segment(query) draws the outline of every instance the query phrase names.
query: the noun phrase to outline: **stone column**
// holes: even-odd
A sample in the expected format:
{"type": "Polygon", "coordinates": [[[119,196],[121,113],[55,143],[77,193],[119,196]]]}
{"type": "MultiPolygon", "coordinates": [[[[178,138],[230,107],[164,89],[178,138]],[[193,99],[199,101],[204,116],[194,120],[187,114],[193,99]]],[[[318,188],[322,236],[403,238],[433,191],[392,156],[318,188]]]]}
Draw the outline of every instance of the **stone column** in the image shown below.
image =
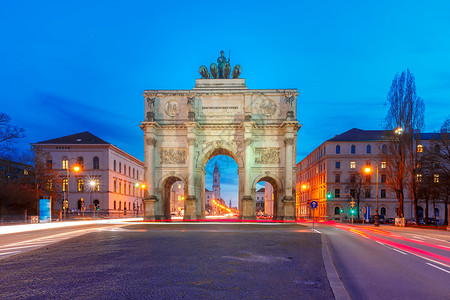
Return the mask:
{"type": "Polygon", "coordinates": [[[156,143],[156,139],[152,137],[150,137],[145,139],[146,143],[145,156],[145,165],[144,167],[145,171],[144,178],[146,182],[147,186],[147,195],[144,196],[148,197],[155,196],[155,188],[154,184],[155,180],[154,179],[155,175],[154,150],[156,143]]]}
{"type": "Polygon", "coordinates": [[[196,207],[197,203],[195,193],[195,180],[196,176],[195,167],[195,150],[196,136],[195,132],[196,122],[186,122],[187,129],[187,133],[188,155],[187,159],[188,169],[188,176],[187,180],[188,188],[187,187],[188,194],[185,198],[185,209],[184,220],[193,220],[198,219],[196,212],[196,207]]]}
{"type": "Polygon", "coordinates": [[[285,139],[285,155],[286,159],[285,172],[286,185],[285,183],[285,194],[286,198],[292,198],[292,188],[293,180],[292,176],[293,164],[293,157],[292,159],[293,153],[292,154],[294,139],[295,138],[287,137],[285,139]]]}
{"type": "Polygon", "coordinates": [[[253,202],[252,194],[251,169],[254,162],[254,157],[252,147],[253,140],[252,137],[252,130],[254,122],[245,122],[244,125],[245,164],[244,167],[245,172],[244,176],[244,196],[241,203],[241,218],[245,220],[256,219],[255,206],[253,202]]]}
{"type": "Polygon", "coordinates": [[[295,220],[295,199],[293,195],[293,153],[295,138],[295,134],[294,130],[297,126],[297,122],[286,122],[282,125],[285,129],[285,188],[284,193],[285,195],[282,201],[282,208],[280,216],[280,219],[287,220],[295,220]]]}

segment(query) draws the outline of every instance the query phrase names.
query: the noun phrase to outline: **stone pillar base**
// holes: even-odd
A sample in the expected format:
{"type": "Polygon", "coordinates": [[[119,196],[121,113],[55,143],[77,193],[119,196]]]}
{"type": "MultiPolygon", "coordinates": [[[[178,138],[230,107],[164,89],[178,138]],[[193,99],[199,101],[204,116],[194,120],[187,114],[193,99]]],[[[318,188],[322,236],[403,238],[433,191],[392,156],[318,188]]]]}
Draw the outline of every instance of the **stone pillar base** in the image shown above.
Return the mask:
{"type": "Polygon", "coordinates": [[[295,199],[291,196],[285,196],[282,201],[283,203],[283,215],[278,217],[277,216],[277,220],[295,220],[295,199]]]}
{"type": "Polygon", "coordinates": [[[155,203],[157,200],[156,196],[153,195],[143,200],[144,204],[144,221],[154,221],[156,220],[155,211],[155,203]]]}
{"type": "Polygon", "coordinates": [[[256,216],[253,209],[253,200],[251,196],[244,196],[242,199],[242,211],[240,214],[240,219],[243,220],[256,220],[256,216]]]}
{"type": "Polygon", "coordinates": [[[185,202],[185,207],[184,205],[185,210],[184,214],[183,221],[198,221],[197,215],[196,212],[196,203],[197,201],[196,196],[190,195],[191,196],[187,196],[185,202]]]}

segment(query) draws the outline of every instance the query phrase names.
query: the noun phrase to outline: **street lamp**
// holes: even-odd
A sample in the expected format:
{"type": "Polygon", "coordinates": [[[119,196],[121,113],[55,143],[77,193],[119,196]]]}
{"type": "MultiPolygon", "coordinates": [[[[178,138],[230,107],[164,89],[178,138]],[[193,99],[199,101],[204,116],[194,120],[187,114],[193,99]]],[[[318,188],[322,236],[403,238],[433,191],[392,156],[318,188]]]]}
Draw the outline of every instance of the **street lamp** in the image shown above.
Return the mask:
{"type": "MultiPolygon", "coordinates": [[[[374,226],[379,227],[380,224],[379,223],[378,204],[378,180],[378,163],[376,166],[376,207],[374,219],[374,226]]],[[[370,173],[372,172],[372,168],[368,166],[364,169],[365,173],[370,173]]],[[[399,128],[397,129],[401,129],[401,130],[403,129],[399,128]]]]}
{"type": "MultiPolygon", "coordinates": [[[[64,214],[64,220],[66,217],[66,210],[68,206],[69,198],[69,179],[70,173],[69,175],[70,166],[70,164],[69,166],[71,160],[77,160],[74,158],[67,160],[67,164],[66,168],[67,172],[67,184],[65,190],[66,188],[66,193],[64,193],[64,198],[62,207],[64,214]],[[66,196],[67,193],[67,198],[66,196]]],[[[80,166],[76,164],[73,168],[73,171],[78,172],[81,170],[80,166]]]]}
{"type": "MultiPolygon", "coordinates": [[[[96,184],[97,184],[95,180],[91,180],[89,183],[91,187],[90,200],[90,204],[91,216],[92,218],[93,213],[93,209],[92,194],[94,190],[95,192],[96,184]]],[[[95,216],[95,210],[94,212],[94,218],[95,216]]]]}

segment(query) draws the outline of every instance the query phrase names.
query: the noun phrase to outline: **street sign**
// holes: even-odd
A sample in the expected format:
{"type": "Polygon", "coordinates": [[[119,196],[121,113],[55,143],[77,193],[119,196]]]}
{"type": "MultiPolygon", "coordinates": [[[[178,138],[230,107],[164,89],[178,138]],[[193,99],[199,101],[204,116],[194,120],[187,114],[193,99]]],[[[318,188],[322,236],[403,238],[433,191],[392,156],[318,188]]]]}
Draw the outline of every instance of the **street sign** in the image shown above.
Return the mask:
{"type": "Polygon", "coordinates": [[[352,201],[350,202],[352,209],[354,207],[355,203],[356,202],[352,201]]]}
{"type": "Polygon", "coordinates": [[[311,209],[314,209],[318,207],[318,205],[317,201],[311,201],[310,205],[311,209]]]}

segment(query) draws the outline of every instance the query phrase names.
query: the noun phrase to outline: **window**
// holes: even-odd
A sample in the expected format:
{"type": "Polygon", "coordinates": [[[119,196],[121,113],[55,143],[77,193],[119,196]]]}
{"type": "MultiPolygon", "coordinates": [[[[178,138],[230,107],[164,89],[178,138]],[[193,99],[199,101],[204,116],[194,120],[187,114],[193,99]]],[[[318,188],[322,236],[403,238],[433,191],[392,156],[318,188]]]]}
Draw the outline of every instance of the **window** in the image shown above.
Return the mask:
{"type": "Polygon", "coordinates": [[[422,174],[416,174],[416,179],[418,183],[422,183],[422,174]]]}
{"type": "Polygon", "coordinates": [[[93,160],[93,169],[99,169],[99,159],[98,157],[94,157],[93,160]]]}
{"type": "MultiPolygon", "coordinates": [[[[119,194],[123,193],[122,192],[122,182],[119,182],[119,194]]],[[[120,209],[120,208],[119,207],[119,209],[120,209]]]]}
{"type": "Polygon", "coordinates": [[[116,202],[115,200],[113,204],[114,210],[116,210],[116,202]]]}
{"type": "Polygon", "coordinates": [[[114,180],[114,193],[118,192],[117,191],[117,182],[118,181],[114,180]]]}
{"type": "Polygon", "coordinates": [[[62,168],[63,170],[67,170],[68,168],[68,159],[65,157],[63,157],[62,160],[62,168]]]}
{"type": "Polygon", "coordinates": [[[336,154],[340,154],[340,145],[336,145],[336,154]]]}
{"type": "Polygon", "coordinates": [[[340,182],[340,174],[335,174],[335,182],[338,183],[340,182]]]}
{"type": "Polygon", "coordinates": [[[93,182],[93,186],[92,187],[94,192],[96,192],[100,191],[99,186],[99,179],[93,179],[92,182],[93,182]]]}
{"type": "Polygon", "coordinates": [[[129,167],[128,176],[132,177],[131,176],[131,167],[129,167]]]}
{"type": "Polygon", "coordinates": [[[51,192],[53,189],[53,182],[50,178],[50,180],[47,180],[47,190],[51,192]]]}
{"type": "Polygon", "coordinates": [[[135,178],[135,169],[133,167],[133,178],[135,178]]]}
{"type": "Polygon", "coordinates": [[[386,215],[386,208],[385,207],[381,207],[380,214],[382,215],[386,215]]]}
{"type": "Polygon", "coordinates": [[[217,183],[217,178],[214,178],[214,183],[217,183]]]}
{"type": "Polygon", "coordinates": [[[434,183],[439,183],[439,174],[434,174],[434,183]]]}
{"type": "Polygon", "coordinates": [[[366,148],[366,154],[371,154],[371,145],[367,145],[366,148]]]}
{"type": "Polygon", "coordinates": [[[381,191],[380,198],[386,198],[386,189],[381,189],[380,193],[381,191]]]}
{"type": "Polygon", "coordinates": [[[121,162],[119,162],[119,173],[123,172],[120,170],[122,169],[121,166],[121,162]]]}
{"type": "Polygon", "coordinates": [[[367,174],[365,179],[366,183],[370,183],[371,181],[371,176],[369,173],[368,176],[367,174]]]}
{"type": "Polygon", "coordinates": [[[386,168],[386,162],[382,161],[381,164],[381,168],[384,169],[386,168]]]}
{"type": "Polygon", "coordinates": [[[385,153],[386,155],[387,149],[386,145],[382,145],[381,150],[384,155],[385,153]]]}
{"type": "Polygon", "coordinates": [[[47,160],[46,164],[46,168],[48,169],[52,169],[53,164],[51,159],[47,160]]]}
{"type": "Polygon", "coordinates": [[[355,154],[356,152],[356,146],[355,145],[351,145],[351,154],[355,154]]]}
{"type": "Polygon", "coordinates": [[[381,183],[386,183],[386,174],[381,174],[381,183]]]}
{"type": "Polygon", "coordinates": [[[124,175],[126,175],[127,167],[126,169],[126,164],[124,164],[124,175]]]}
{"type": "Polygon", "coordinates": [[[356,195],[356,190],[354,189],[350,189],[350,194],[354,199],[356,195]]]}
{"type": "Polygon", "coordinates": [[[417,162],[416,167],[417,168],[422,168],[422,162],[417,162]]]}
{"type": "Polygon", "coordinates": [[[365,198],[370,198],[371,196],[371,190],[369,189],[365,189],[365,198]]]}
{"type": "Polygon", "coordinates": [[[129,187],[128,191],[129,189],[129,195],[131,195],[131,184],[129,183],[128,187],[129,187]]]}
{"type": "Polygon", "coordinates": [[[78,179],[77,184],[78,191],[84,191],[84,180],[82,179],[78,179]]]}
{"type": "Polygon", "coordinates": [[[340,189],[335,189],[335,196],[334,194],[335,198],[340,198],[340,189]]]}
{"type": "Polygon", "coordinates": [[[439,169],[440,167],[440,165],[438,161],[434,162],[434,167],[435,169],[439,169]]]}
{"type": "Polygon", "coordinates": [[[81,157],[78,157],[77,161],[77,165],[81,168],[83,169],[84,165],[84,162],[83,157],[79,156],[81,157]]]}
{"type": "Polygon", "coordinates": [[[117,209],[121,210],[121,201],[119,201],[119,208],[117,209]]]}
{"type": "Polygon", "coordinates": [[[113,170],[116,171],[116,160],[114,160],[113,166],[113,170]]]}
{"type": "Polygon", "coordinates": [[[355,167],[356,169],[356,162],[350,162],[350,168],[354,169],[355,167]]]}
{"type": "Polygon", "coordinates": [[[351,183],[355,183],[356,179],[356,175],[354,174],[350,174],[350,181],[351,183]]]}
{"type": "Polygon", "coordinates": [[[417,145],[417,151],[418,153],[422,153],[423,151],[423,146],[421,145],[417,145]]]}
{"type": "Polygon", "coordinates": [[[63,192],[67,192],[68,190],[68,179],[66,178],[65,177],[62,181],[62,190],[63,192]]]}
{"type": "Polygon", "coordinates": [[[335,207],[334,213],[336,214],[334,215],[340,215],[340,208],[339,207],[335,207]]]}
{"type": "Polygon", "coordinates": [[[335,167],[336,169],[340,169],[340,161],[336,161],[335,163],[335,167]]]}

